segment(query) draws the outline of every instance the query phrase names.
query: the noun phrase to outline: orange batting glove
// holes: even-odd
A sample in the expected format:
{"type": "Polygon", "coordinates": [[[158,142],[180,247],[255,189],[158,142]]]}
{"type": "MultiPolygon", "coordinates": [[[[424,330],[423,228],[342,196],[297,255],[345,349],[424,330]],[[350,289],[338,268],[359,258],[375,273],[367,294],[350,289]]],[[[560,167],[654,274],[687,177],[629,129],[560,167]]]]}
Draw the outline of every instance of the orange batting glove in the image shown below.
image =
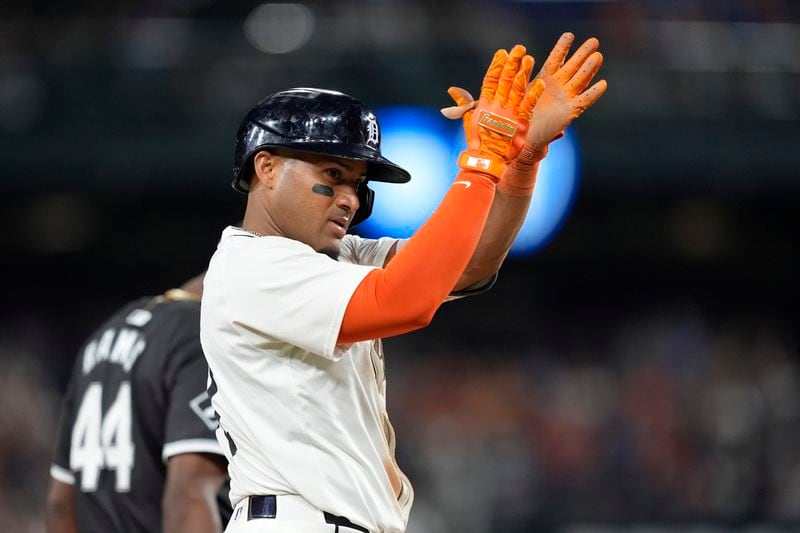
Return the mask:
{"type": "Polygon", "coordinates": [[[537,173],[537,163],[544,158],[548,150],[549,143],[563,135],[564,130],[570,123],[599,99],[608,87],[603,79],[585,90],[602,65],[604,56],[598,52],[599,42],[594,38],[588,39],[565,64],[565,60],[574,39],[572,33],[564,33],[557,42],[535,79],[545,81],[545,88],[533,111],[524,146],[518,157],[509,163],[498,187],[511,196],[527,196],[532,195],[537,173]]]}
{"type": "MultiPolygon", "coordinates": [[[[602,80],[586,89],[603,64],[603,55],[598,51],[599,41],[594,38],[589,39],[565,62],[575,36],[570,33],[564,33],[557,42],[531,86],[540,80],[545,82],[544,90],[533,109],[524,145],[516,158],[508,163],[498,185],[499,189],[513,196],[531,195],[535,181],[537,163],[545,157],[549,143],[561,137],[567,126],[601,97],[607,88],[606,80],[602,80]]],[[[467,91],[459,88],[451,88],[450,92],[459,106],[442,109],[442,113],[450,119],[459,118],[477,105],[467,91]]]]}
{"type": "Polygon", "coordinates": [[[460,154],[458,161],[460,167],[490,175],[496,181],[500,180],[508,162],[516,158],[524,144],[528,126],[533,109],[544,88],[544,83],[540,80],[528,85],[528,80],[534,64],[533,57],[526,55],[524,46],[516,45],[509,53],[501,49],[496,52],[484,79],[479,100],[474,103],[468,91],[452,86],[448,91],[458,107],[442,111],[449,118],[463,118],[468,149],[460,154]]]}
{"type": "Polygon", "coordinates": [[[546,150],[548,144],[563,135],[564,129],[602,96],[607,88],[606,80],[601,80],[586,89],[603,64],[603,55],[598,51],[599,41],[595,38],[590,38],[565,62],[567,55],[574,40],[574,34],[567,32],[560,37],[534,80],[544,80],[546,87],[532,115],[531,124],[527,134],[526,145],[533,150],[546,150]]]}

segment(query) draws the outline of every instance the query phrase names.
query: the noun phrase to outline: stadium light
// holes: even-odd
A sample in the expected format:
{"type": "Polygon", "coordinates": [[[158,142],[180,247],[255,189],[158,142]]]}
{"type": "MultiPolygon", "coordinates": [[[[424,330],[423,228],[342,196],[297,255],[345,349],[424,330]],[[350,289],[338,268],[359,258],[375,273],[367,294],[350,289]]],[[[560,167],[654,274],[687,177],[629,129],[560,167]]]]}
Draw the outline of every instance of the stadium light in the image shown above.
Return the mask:
{"type": "MultiPolygon", "coordinates": [[[[458,170],[455,163],[457,155],[466,147],[460,121],[448,121],[437,110],[419,107],[387,107],[376,110],[382,131],[382,151],[385,156],[408,170],[412,176],[410,183],[399,185],[374,182],[369,185],[377,192],[372,216],[357,228],[357,233],[367,237],[390,236],[402,238],[410,236],[429,216],[441,200],[458,170]]],[[[577,190],[579,165],[578,146],[573,132],[569,128],[565,136],[552,144],[548,156],[540,166],[534,197],[524,224],[512,247],[511,254],[518,256],[531,254],[547,244],[557,232],[568,215],[577,190]]]]}

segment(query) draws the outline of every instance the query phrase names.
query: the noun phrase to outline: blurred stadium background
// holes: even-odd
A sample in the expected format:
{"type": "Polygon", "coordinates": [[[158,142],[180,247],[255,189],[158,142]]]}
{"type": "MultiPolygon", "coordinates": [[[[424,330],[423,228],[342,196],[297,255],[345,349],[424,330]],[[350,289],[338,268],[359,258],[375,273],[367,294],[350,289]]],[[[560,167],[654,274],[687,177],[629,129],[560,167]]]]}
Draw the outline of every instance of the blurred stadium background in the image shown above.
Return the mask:
{"type": "Polygon", "coordinates": [[[493,291],[479,298],[447,305],[425,331],[387,341],[390,408],[399,436],[399,460],[418,490],[409,532],[648,531],[796,530],[800,525],[800,377],[798,365],[798,209],[800,169],[800,3],[794,0],[548,1],[312,1],[296,4],[195,0],[97,2],[82,4],[10,0],[0,7],[0,210],[3,286],[0,314],[0,521],[7,532],[43,532],[42,508],[57,414],[69,367],[83,338],[113,309],[137,295],[159,293],[203,269],[223,226],[237,222],[245,201],[229,188],[233,136],[243,112],[267,93],[297,85],[342,89],[375,107],[403,105],[435,109],[449,104],[444,90],[453,83],[476,90],[492,51],[522,41],[541,63],[562,30],[600,38],[610,91],[573,129],[580,149],[580,184],[571,213],[554,239],[532,255],[510,259],[493,291]]]}

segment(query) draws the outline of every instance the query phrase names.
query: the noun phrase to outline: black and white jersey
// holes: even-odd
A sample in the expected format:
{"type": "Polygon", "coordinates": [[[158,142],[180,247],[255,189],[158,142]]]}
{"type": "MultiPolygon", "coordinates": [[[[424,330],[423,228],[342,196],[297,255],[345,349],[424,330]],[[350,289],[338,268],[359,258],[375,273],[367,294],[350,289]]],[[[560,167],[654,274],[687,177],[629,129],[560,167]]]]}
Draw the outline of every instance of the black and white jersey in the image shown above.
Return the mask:
{"type": "Polygon", "coordinates": [[[173,290],[160,297],[141,299],[130,303],[118,311],[89,338],[79,353],[64,400],[51,476],[55,479],[75,486],[78,530],[90,532],[156,532],[161,530],[162,518],[161,503],[166,476],[166,463],[170,456],[185,453],[223,454],[214,434],[217,423],[206,392],[208,370],[200,344],[200,303],[183,291],[173,290]]]}

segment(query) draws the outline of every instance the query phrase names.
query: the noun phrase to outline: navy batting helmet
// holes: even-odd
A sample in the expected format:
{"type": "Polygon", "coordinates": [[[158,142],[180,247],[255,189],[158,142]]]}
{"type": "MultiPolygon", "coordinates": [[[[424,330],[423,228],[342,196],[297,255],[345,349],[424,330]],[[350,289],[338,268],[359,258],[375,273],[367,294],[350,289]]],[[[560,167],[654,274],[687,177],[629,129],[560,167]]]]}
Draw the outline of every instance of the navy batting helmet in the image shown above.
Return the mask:
{"type": "MultiPolygon", "coordinates": [[[[253,157],[260,151],[273,147],[279,147],[308,152],[325,154],[367,162],[367,181],[379,181],[395,183],[404,183],[410,180],[410,173],[380,155],[380,129],[374,113],[359,101],[347,95],[336,91],[308,88],[295,88],[273,94],[260,101],[245,117],[240,126],[236,137],[233,188],[246,194],[249,188],[253,157]]],[[[366,184],[359,188],[360,207],[353,217],[351,228],[371,215],[374,193],[366,184]]]]}

